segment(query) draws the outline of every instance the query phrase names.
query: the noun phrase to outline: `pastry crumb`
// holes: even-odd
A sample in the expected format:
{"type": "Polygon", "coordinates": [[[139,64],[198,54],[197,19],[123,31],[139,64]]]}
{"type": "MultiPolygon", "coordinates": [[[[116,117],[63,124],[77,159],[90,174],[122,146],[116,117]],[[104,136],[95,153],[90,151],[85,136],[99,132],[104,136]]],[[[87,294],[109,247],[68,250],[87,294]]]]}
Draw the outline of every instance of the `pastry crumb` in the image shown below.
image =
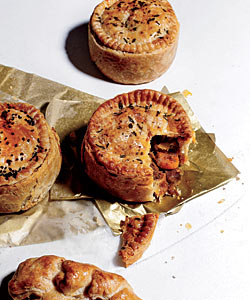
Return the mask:
{"type": "Polygon", "coordinates": [[[192,227],[193,226],[189,223],[186,223],[185,226],[186,229],[190,230],[192,227]]]}
{"type": "Polygon", "coordinates": [[[175,258],[175,256],[171,256],[171,260],[174,260],[175,258]]]}
{"type": "Polygon", "coordinates": [[[222,199],[220,200],[216,203],[220,204],[224,202],[225,200],[226,199],[222,199]]]}
{"type": "Polygon", "coordinates": [[[224,230],[220,230],[220,233],[224,233],[224,230]]]}
{"type": "Polygon", "coordinates": [[[183,97],[192,96],[192,93],[188,90],[186,89],[181,93],[185,96],[183,97]]]}

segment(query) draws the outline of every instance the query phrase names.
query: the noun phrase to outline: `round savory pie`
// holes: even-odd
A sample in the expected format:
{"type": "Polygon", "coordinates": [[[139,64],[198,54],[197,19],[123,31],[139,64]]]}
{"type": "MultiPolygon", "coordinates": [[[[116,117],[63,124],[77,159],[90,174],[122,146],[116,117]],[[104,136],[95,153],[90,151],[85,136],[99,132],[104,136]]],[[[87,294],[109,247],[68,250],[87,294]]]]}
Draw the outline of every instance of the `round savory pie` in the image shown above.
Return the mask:
{"type": "Polygon", "coordinates": [[[177,187],[180,181],[181,175],[180,166],[187,161],[189,144],[193,141],[194,134],[188,116],[180,104],[172,97],[156,91],[145,89],[119,95],[113,99],[107,101],[98,108],[91,118],[85,135],[82,147],[82,159],[85,163],[86,172],[90,178],[110,193],[126,201],[141,202],[158,200],[166,194],[173,195],[178,195],[177,187]]]}
{"type": "Polygon", "coordinates": [[[36,258],[30,258],[20,264],[13,277],[10,281],[8,286],[11,297],[15,300],[33,299],[48,300],[98,300],[142,300],[136,296],[128,282],[121,276],[117,274],[106,272],[93,265],[76,262],[64,259],[64,258],[52,255],[48,255],[36,258]]]}
{"type": "Polygon", "coordinates": [[[0,213],[9,213],[21,211],[29,209],[43,199],[55,180],[60,170],[61,164],[61,156],[59,142],[59,138],[54,130],[50,128],[41,112],[32,105],[21,103],[0,103],[0,213]]]}
{"type": "Polygon", "coordinates": [[[119,83],[128,84],[138,84],[148,82],[157,78],[165,72],[170,66],[175,56],[177,48],[179,32],[179,24],[173,9],[167,0],[153,0],[149,1],[131,0],[105,0],[95,7],[90,20],[89,27],[89,47],[91,59],[95,63],[102,73],[114,81],[119,83]]]}

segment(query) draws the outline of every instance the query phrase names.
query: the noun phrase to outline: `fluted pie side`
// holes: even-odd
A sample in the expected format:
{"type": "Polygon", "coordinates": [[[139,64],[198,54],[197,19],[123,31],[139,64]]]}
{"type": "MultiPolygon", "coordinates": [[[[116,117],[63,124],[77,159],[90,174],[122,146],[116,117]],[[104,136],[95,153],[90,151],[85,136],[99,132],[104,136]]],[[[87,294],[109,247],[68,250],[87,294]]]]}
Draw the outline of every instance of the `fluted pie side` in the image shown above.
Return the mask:
{"type": "Polygon", "coordinates": [[[142,300],[135,295],[131,287],[128,283],[122,276],[112,273],[106,272],[93,265],[80,263],[68,260],[57,256],[49,255],[36,258],[30,258],[20,264],[9,284],[9,293],[14,300],[36,299],[45,300],[93,300],[97,299],[104,300],[142,300]]]}
{"type": "Polygon", "coordinates": [[[21,103],[0,103],[0,213],[11,213],[26,210],[32,207],[42,200],[51,187],[60,171],[61,163],[61,156],[59,142],[59,138],[54,129],[50,128],[41,112],[32,105],[21,103]]]}
{"type": "Polygon", "coordinates": [[[126,84],[138,84],[151,81],[162,75],[170,66],[174,59],[177,49],[179,33],[179,23],[171,6],[168,1],[164,0],[142,1],[137,0],[133,1],[129,0],[124,1],[120,0],[105,0],[95,8],[90,20],[89,27],[89,49],[91,58],[103,74],[116,82],[126,84]]]}
{"type": "Polygon", "coordinates": [[[180,104],[172,97],[153,90],[137,90],[132,92],[119,95],[113,99],[107,101],[98,108],[91,118],[82,145],[82,158],[86,171],[90,178],[113,195],[127,201],[139,202],[154,201],[166,194],[175,194],[180,177],[179,167],[188,160],[188,148],[193,138],[193,133],[189,118],[180,104]]]}

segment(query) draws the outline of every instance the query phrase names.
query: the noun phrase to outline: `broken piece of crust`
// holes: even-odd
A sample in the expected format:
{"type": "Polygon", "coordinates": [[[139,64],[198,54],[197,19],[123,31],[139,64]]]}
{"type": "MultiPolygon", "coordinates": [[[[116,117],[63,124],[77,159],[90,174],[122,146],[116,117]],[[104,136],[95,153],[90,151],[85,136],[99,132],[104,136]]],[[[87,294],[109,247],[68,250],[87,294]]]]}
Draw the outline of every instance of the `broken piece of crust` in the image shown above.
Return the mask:
{"type": "Polygon", "coordinates": [[[159,216],[159,214],[155,213],[150,213],[140,216],[126,217],[125,221],[121,221],[122,239],[123,239],[122,244],[121,251],[120,249],[119,254],[122,260],[126,267],[127,267],[135,262],[140,259],[145,251],[149,246],[154,233],[159,216]]]}
{"type": "Polygon", "coordinates": [[[36,258],[30,258],[20,264],[9,284],[9,293],[14,300],[36,299],[45,300],[92,300],[96,299],[105,300],[142,300],[135,295],[131,287],[128,283],[122,276],[112,273],[106,272],[93,265],[85,264],[72,261],[57,256],[49,255],[36,258]]]}

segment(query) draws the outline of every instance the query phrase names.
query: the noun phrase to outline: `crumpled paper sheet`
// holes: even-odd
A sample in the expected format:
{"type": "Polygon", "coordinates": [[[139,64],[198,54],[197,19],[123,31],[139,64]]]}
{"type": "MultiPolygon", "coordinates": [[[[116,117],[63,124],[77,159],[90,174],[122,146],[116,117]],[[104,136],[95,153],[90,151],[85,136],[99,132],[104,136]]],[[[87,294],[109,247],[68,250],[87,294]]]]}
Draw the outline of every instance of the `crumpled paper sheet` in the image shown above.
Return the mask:
{"type": "Polygon", "coordinates": [[[34,105],[43,111],[49,124],[54,127],[60,136],[63,159],[62,169],[58,178],[50,192],[50,202],[45,201],[27,212],[5,216],[0,216],[0,245],[18,245],[45,242],[90,232],[105,224],[93,202],[97,205],[107,223],[116,235],[120,233],[120,221],[127,215],[143,214],[151,211],[169,214],[177,212],[183,203],[192,199],[226,183],[239,173],[203,130],[184,97],[180,92],[172,94],[184,107],[189,115],[196,134],[197,143],[190,148],[190,165],[185,167],[185,171],[180,188],[182,194],[181,198],[166,197],[161,203],[135,204],[127,204],[115,199],[107,193],[96,186],[84,173],[80,159],[80,147],[89,119],[94,111],[104,100],[70,88],[34,75],[25,73],[18,70],[0,66],[0,100],[6,96],[9,100],[15,101],[20,98],[34,105]]]}

